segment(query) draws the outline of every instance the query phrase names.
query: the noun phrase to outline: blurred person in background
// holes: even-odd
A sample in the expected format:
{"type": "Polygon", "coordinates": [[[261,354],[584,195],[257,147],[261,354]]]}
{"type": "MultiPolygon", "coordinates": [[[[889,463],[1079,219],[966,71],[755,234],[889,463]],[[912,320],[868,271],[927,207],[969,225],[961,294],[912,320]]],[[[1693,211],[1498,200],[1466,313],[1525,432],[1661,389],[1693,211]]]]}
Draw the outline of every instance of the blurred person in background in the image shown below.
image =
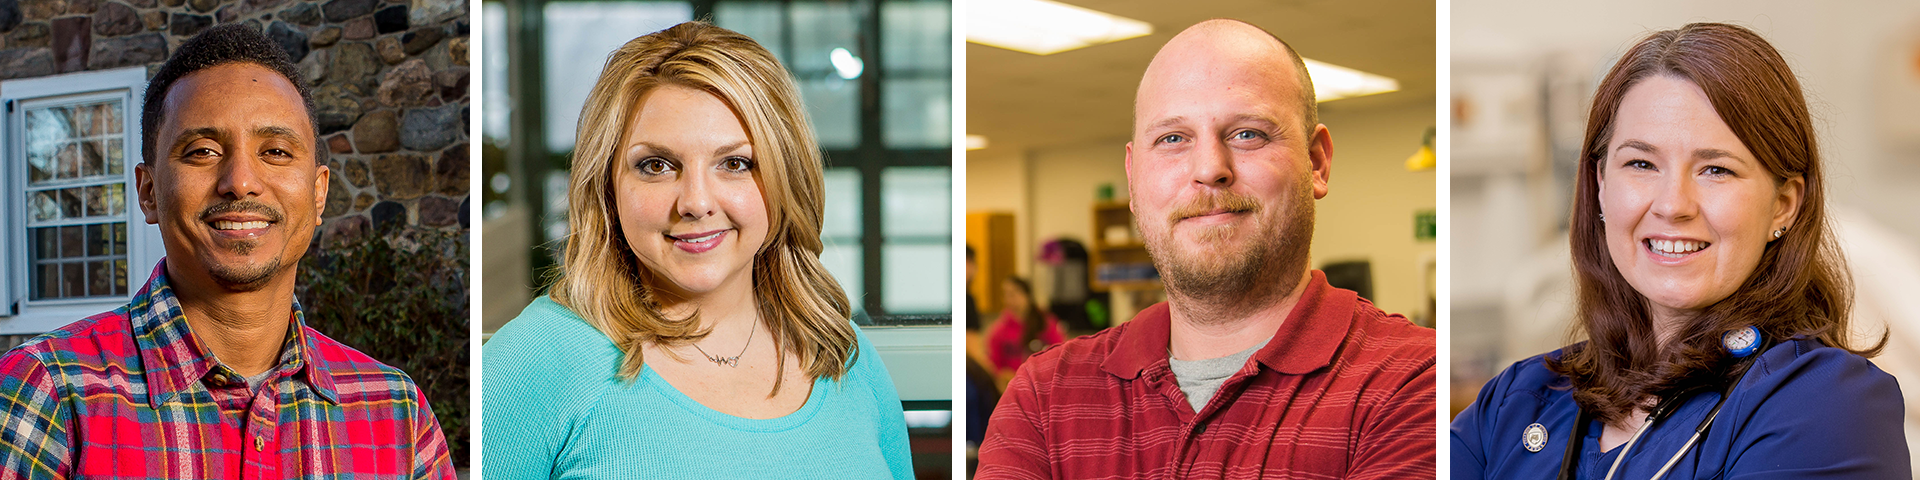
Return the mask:
{"type": "Polygon", "coordinates": [[[611,55],[583,110],[571,173],[569,235],[564,265],[545,297],[539,297],[484,347],[485,473],[490,478],[912,478],[906,427],[899,396],[872,343],[852,324],[850,300],[819,260],[824,202],[823,159],[792,78],[770,52],[744,35],[702,22],[688,22],[632,40],[611,55]]]}
{"type": "Polygon", "coordinates": [[[1853,288],[1827,221],[1825,180],[1813,125],[1799,81],[1777,50],[1746,27],[1698,23],[1652,34],[1627,51],[1603,79],[1592,103],[1577,173],[1570,234],[1576,284],[1576,344],[1516,363],[1484,385],[1475,401],[1452,422],[1452,476],[1461,479],[1498,478],[1911,478],[1901,396],[1895,380],[1868,361],[1885,343],[1860,343],[1848,338],[1853,288]]]}
{"type": "Polygon", "coordinates": [[[1010,378],[1026,360],[1031,355],[1049,346],[1056,345],[1064,341],[1064,335],[1056,318],[1039,307],[1039,302],[1033,298],[1030,285],[1027,281],[1018,277],[1008,277],[1003,283],[1003,313],[987,332],[988,353],[995,368],[1003,378],[1010,378]]]}

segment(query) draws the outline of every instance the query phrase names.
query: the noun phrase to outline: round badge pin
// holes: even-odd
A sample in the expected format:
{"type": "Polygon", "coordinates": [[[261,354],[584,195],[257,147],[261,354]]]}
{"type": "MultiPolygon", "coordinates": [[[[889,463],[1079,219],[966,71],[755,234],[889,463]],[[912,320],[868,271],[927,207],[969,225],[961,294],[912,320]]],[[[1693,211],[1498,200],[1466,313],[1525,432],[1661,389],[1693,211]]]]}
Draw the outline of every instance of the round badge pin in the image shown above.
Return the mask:
{"type": "Polygon", "coordinates": [[[1542,450],[1546,446],[1548,439],[1548,435],[1543,425],[1537,423],[1533,423],[1526,427],[1523,437],[1523,447],[1530,452],[1536,453],[1542,450]]]}
{"type": "Polygon", "coordinates": [[[1757,327],[1749,325],[1745,327],[1727,332],[1722,336],[1723,344],[1735,358],[1743,358],[1752,354],[1759,349],[1761,335],[1757,327]]]}

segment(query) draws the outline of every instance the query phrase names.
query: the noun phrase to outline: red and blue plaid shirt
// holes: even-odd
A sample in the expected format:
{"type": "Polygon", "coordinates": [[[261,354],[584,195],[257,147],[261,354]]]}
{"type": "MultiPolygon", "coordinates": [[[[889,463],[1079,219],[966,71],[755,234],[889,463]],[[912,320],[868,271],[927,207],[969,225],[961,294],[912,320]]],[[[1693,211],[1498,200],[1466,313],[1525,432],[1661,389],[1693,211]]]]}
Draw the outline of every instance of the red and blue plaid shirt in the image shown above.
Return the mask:
{"type": "Polygon", "coordinates": [[[306,327],[297,302],[290,316],[291,327],[278,364],[256,390],[250,390],[244,378],[218,360],[192,333],[168,284],[163,260],[148,282],[125,307],[91,317],[37,337],[0,356],[0,479],[89,477],[135,479],[332,478],[454,478],[444,437],[419,388],[403,373],[306,327]]]}

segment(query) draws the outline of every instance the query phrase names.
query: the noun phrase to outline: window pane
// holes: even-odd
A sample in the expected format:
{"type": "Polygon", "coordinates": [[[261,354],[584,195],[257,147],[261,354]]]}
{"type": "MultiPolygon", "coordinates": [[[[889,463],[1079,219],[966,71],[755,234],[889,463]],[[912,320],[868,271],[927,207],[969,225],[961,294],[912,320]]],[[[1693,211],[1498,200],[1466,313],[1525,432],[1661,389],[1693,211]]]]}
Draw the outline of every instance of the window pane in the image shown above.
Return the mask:
{"type": "Polygon", "coordinates": [[[952,47],[950,2],[942,1],[889,1],[881,5],[882,54],[888,74],[903,71],[950,71],[952,47]]]}
{"type": "Polygon", "coordinates": [[[824,173],[825,197],[825,205],[822,237],[858,238],[862,233],[861,212],[861,184],[858,170],[853,168],[828,168],[824,173]]]}
{"type": "Polygon", "coordinates": [[[505,5],[499,2],[485,2],[482,7],[482,15],[484,19],[483,34],[487,39],[482,53],[487,69],[482,73],[484,81],[482,96],[485,106],[483,110],[483,136],[501,145],[510,138],[510,121],[513,104],[511,100],[507,74],[511,65],[507,50],[507,13],[505,5]]]}
{"type": "Polygon", "coordinates": [[[844,80],[831,72],[814,78],[804,77],[798,80],[800,92],[816,131],[821,149],[855,149],[860,142],[859,119],[860,84],[856,81],[844,80]]]}
{"type": "Polygon", "coordinates": [[[951,89],[950,80],[943,75],[939,78],[910,78],[898,79],[890,77],[884,82],[882,99],[883,107],[883,135],[887,148],[946,148],[951,145],[952,133],[951,89]]]}
{"type": "Polygon", "coordinates": [[[858,239],[823,238],[824,247],[821,257],[822,264],[837,281],[848,296],[850,303],[856,312],[864,309],[863,275],[861,250],[858,239]]]}
{"type": "Polygon", "coordinates": [[[723,1],[715,5],[715,17],[716,25],[741,33],[750,37],[774,54],[783,64],[789,63],[783,41],[784,30],[782,4],[769,2],[723,1]]]}
{"type": "Polygon", "coordinates": [[[951,245],[947,243],[899,243],[889,242],[883,248],[883,278],[887,279],[884,288],[884,307],[889,314],[950,314],[951,298],[950,282],[951,272],[951,245]]]}
{"type": "Polygon", "coordinates": [[[950,167],[891,167],[884,170],[882,176],[882,199],[884,235],[890,238],[900,236],[945,237],[951,233],[951,188],[950,167]]]}
{"type": "Polygon", "coordinates": [[[794,57],[788,64],[789,68],[797,72],[829,72],[834,69],[830,59],[833,49],[845,49],[857,55],[859,51],[857,33],[860,29],[854,13],[854,2],[797,2],[790,5],[790,12],[795,26],[793,52],[794,57]]]}
{"type": "Polygon", "coordinates": [[[633,39],[692,19],[692,7],[686,2],[555,2],[544,5],[544,53],[543,78],[545,85],[546,142],[550,151],[558,153],[573,149],[579,114],[609,55],[620,46],[633,39]]]}
{"type": "Polygon", "coordinates": [[[101,100],[57,103],[28,101],[25,107],[24,143],[28,176],[25,190],[11,194],[26,204],[28,294],[32,300],[121,295],[125,290],[127,247],[127,178],[125,152],[126,131],[123,98],[101,100]]]}

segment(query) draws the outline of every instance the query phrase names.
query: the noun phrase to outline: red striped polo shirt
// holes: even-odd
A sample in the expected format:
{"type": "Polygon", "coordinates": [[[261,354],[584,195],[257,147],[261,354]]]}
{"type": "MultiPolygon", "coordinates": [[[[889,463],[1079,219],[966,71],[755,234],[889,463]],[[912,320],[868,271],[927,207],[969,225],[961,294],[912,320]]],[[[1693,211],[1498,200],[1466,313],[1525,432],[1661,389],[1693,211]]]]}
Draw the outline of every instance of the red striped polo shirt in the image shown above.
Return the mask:
{"type": "Polygon", "coordinates": [[[1323,272],[1313,271],[1305,293],[1269,343],[1224,383],[1205,407],[1194,413],[1170,368],[1168,350],[1171,318],[1166,303],[1153,305],[1123,325],[1036,354],[1019,370],[989,422],[977,479],[1092,479],[1433,478],[1435,474],[1435,331],[1413,325],[1402,316],[1386,314],[1353,292],[1328,286],[1323,272]]]}

